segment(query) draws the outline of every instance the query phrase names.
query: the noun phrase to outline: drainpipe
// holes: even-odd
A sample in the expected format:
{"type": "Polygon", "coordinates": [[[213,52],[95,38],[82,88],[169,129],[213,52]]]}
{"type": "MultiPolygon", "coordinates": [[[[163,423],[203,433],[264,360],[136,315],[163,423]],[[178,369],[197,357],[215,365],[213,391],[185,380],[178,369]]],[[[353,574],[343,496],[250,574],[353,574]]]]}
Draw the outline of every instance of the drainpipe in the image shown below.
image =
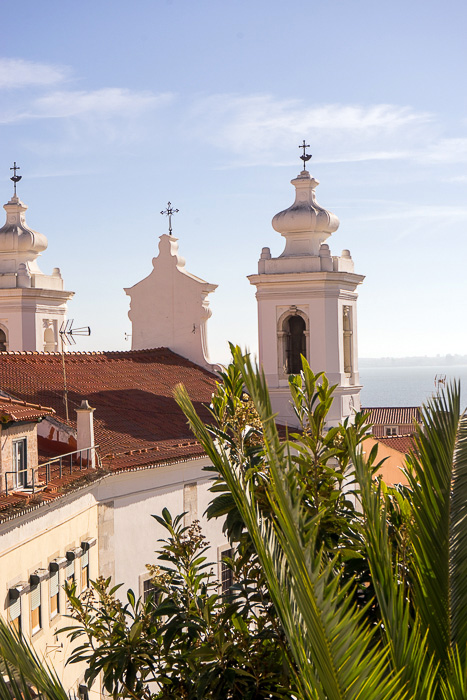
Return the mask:
{"type": "Polygon", "coordinates": [[[93,412],[96,410],[90,406],[87,400],[83,399],[79,408],[75,409],[77,414],[77,450],[89,449],[89,456],[85,453],[83,453],[83,462],[86,457],[89,465],[94,469],[96,460],[95,455],[94,429],[93,418],[93,412]]]}

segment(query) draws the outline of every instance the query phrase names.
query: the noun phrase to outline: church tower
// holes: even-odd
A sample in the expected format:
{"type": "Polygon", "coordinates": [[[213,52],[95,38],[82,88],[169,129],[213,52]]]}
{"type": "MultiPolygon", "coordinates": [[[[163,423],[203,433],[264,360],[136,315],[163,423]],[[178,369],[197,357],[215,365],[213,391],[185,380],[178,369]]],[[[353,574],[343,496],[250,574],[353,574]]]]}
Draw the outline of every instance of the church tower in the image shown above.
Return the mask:
{"type": "Polygon", "coordinates": [[[169,201],[167,210],[160,213],[169,216],[169,233],[160,236],[159,245],[159,255],[152,260],[153,269],[147,277],[131,287],[124,290],[131,298],[129,316],[132,326],[132,350],[138,350],[165,347],[199,365],[212,371],[218,369],[218,365],[213,365],[209,358],[207,338],[207,322],[212,313],[207,296],[216,289],[217,285],[209,283],[187,271],[185,267],[185,260],[178,253],[178,239],[172,235],[171,216],[178,212],[169,201]]]}
{"type": "Polygon", "coordinates": [[[56,351],[60,349],[59,332],[61,325],[66,319],[67,302],[75,293],[65,291],[59,268],[54,268],[52,275],[44,275],[38,266],[37,258],[47,247],[47,237],[29,228],[25,219],[26,206],[16,194],[16,186],[21,177],[15,173],[20,168],[14,164],[14,195],[4,206],[6,213],[6,222],[0,229],[0,351],[56,351]]]}
{"type": "Polygon", "coordinates": [[[311,156],[305,153],[306,146],[304,141],[303,171],[291,182],[295,189],[295,202],[287,209],[276,214],[272,221],[273,228],[285,238],[285,249],[279,257],[272,259],[269,247],[263,248],[258,265],[258,274],[249,276],[250,283],[257,288],[259,335],[259,359],[267,378],[273,408],[278,414],[278,421],[290,425],[298,425],[290,404],[288,376],[301,370],[300,354],[305,355],[314,373],[325,371],[331,385],[337,385],[328,421],[330,427],[337,424],[360,409],[360,389],[358,369],[357,338],[356,289],[365,277],[354,273],[354,266],[349,250],[343,250],[341,256],[332,256],[326,241],[339,226],[339,218],[316,203],[315,190],[319,183],[306,169],[306,162],[311,156]]]}

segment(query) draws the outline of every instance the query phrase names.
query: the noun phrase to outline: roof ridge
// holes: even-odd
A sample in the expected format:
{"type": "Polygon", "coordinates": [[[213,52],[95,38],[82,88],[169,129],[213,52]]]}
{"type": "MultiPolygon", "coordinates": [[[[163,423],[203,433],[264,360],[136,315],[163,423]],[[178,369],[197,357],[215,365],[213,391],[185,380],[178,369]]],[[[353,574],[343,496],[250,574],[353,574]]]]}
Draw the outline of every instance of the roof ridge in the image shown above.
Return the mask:
{"type": "Polygon", "coordinates": [[[11,397],[0,396],[0,404],[5,403],[10,403],[15,405],[22,406],[30,408],[37,408],[42,410],[49,411],[55,413],[55,410],[51,407],[44,406],[40,404],[30,403],[20,399],[15,399],[11,397]]]}
{"type": "MultiPolygon", "coordinates": [[[[106,355],[113,354],[123,355],[136,354],[148,354],[157,351],[163,350],[176,355],[177,353],[165,346],[159,346],[161,347],[132,350],[105,350],[83,351],[68,351],[64,353],[65,357],[77,355],[80,356],[106,355]]],[[[0,356],[52,356],[61,356],[61,351],[0,351],[0,356]]],[[[191,362],[188,358],[182,358],[185,359],[191,362]]]]}
{"type": "Polygon", "coordinates": [[[370,407],[365,406],[360,410],[365,411],[374,410],[381,410],[396,409],[400,410],[415,409],[420,410],[421,406],[368,406],[370,407]]]}

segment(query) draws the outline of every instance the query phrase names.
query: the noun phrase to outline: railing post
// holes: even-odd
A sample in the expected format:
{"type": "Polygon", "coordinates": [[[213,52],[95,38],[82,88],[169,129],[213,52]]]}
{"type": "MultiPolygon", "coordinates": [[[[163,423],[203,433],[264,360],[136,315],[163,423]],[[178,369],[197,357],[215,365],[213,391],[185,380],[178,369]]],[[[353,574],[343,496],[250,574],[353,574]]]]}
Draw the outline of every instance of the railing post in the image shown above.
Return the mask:
{"type": "Polygon", "coordinates": [[[80,452],[80,472],[82,469],[82,449],[80,452]]]}
{"type": "Polygon", "coordinates": [[[60,457],[59,462],[59,472],[60,480],[62,477],[62,457],[60,457]]]}
{"type": "Polygon", "coordinates": [[[32,490],[33,496],[35,493],[35,472],[33,467],[32,469],[32,490]]]}
{"type": "Polygon", "coordinates": [[[5,492],[7,497],[8,495],[8,483],[7,476],[9,475],[5,474],[5,492]]]}

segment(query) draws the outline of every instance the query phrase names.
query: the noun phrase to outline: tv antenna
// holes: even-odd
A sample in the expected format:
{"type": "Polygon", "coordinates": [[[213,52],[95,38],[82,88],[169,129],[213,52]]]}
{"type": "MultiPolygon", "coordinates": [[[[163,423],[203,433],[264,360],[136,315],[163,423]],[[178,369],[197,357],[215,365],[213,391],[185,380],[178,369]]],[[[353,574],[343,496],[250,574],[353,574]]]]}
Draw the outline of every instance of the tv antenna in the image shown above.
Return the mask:
{"type": "Polygon", "coordinates": [[[73,319],[69,319],[65,322],[63,322],[60,328],[59,333],[61,340],[61,351],[64,385],[64,401],[67,421],[69,420],[68,397],[67,381],[64,348],[65,345],[70,346],[76,344],[74,336],[91,336],[91,330],[89,326],[85,327],[73,328],[73,319]]]}

